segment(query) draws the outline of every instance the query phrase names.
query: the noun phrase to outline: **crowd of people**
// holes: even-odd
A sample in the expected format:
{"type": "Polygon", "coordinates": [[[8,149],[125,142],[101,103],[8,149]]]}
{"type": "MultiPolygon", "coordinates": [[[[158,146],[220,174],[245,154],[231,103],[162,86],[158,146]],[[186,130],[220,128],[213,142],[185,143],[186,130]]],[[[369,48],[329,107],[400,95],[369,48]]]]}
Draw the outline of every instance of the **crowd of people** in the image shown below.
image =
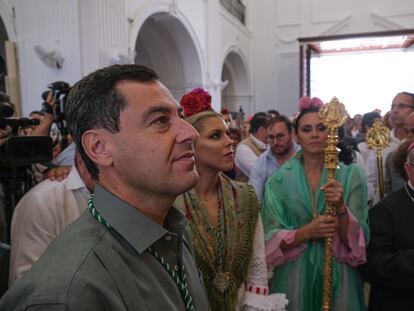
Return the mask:
{"type": "MultiPolygon", "coordinates": [[[[413,269],[414,247],[411,224],[414,214],[414,93],[397,93],[390,104],[390,111],[382,117],[378,110],[348,118],[339,132],[338,154],[340,162],[334,180],[328,180],[325,158],[328,131],[319,114],[323,103],[319,98],[301,97],[294,116],[284,116],[273,110],[258,112],[244,120],[243,115],[223,109],[219,113],[212,108],[212,98],[206,90],[198,88],[184,95],[178,104],[151,69],[137,65],[116,65],[96,71],[76,83],[69,93],[66,104],[71,144],[62,151],[56,149],[53,165],[32,165],[38,184],[25,194],[15,207],[11,223],[9,289],[0,302],[0,310],[308,310],[322,310],[325,238],[333,238],[332,295],[332,310],[410,310],[414,305],[413,269]],[[376,150],[368,148],[366,134],[378,119],[390,128],[390,146],[383,150],[385,197],[380,199],[376,150]],[[325,204],[333,205],[336,217],[325,215],[325,204]],[[370,291],[364,290],[364,282],[370,283],[370,291]]],[[[39,126],[21,130],[23,135],[49,135],[54,116],[46,111],[43,116],[35,111],[32,116],[41,119],[39,126]]],[[[0,128],[0,145],[6,141],[9,130],[0,128]]],[[[49,95],[45,101],[53,107],[53,100],[49,95]]]]}

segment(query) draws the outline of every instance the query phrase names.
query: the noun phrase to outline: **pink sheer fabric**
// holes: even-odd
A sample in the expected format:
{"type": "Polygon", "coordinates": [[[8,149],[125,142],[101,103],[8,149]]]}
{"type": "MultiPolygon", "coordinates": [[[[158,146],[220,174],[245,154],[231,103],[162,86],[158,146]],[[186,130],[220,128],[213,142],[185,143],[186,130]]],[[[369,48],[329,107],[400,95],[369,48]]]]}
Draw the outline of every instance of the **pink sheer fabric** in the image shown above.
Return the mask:
{"type": "Polygon", "coordinates": [[[280,245],[283,240],[288,244],[290,244],[294,242],[296,234],[296,230],[281,230],[270,239],[271,240],[266,241],[265,246],[266,260],[268,267],[274,267],[295,259],[300,256],[302,252],[306,249],[306,245],[300,245],[294,248],[284,252],[280,249],[280,245]]]}
{"type": "MultiPolygon", "coordinates": [[[[347,216],[349,220],[349,224],[347,233],[348,245],[344,244],[341,240],[338,233],[334,236],[334,256],[338,261],[346,263],[352,267],[356,267],[366,262],[365,241],[364,234],[357,221],[348,208],[347,206],[347,216]]],[[[266,260],[268,267],[274,267],[293,260],[300,256],[302,252],[306,249],[306,245],[303,244],[284,252],[280,248],[281,241],[285,241],[285,243],[290,244],[294,242],[296,234],[296,230],[281,230],[265,243],[266,260]]]]}
{"type": "Polygon", "coordinates": [[[338,233],[334,236],[334,255],[337,260],[341,262],[346,263],[354,268],[366,262],[366,247],[364,234],[357,221],[348,208],[346,206],[347,212],[347,216],[349,220],[349,224],[347,234],[348,245],[344,244],[341,240],[338,233]]]}

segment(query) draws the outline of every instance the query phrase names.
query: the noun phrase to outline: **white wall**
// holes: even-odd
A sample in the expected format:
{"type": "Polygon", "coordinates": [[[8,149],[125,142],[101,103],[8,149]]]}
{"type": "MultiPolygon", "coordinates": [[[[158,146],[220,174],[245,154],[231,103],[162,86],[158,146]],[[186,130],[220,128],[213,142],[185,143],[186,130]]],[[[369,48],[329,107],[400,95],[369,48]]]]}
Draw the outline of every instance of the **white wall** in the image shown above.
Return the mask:
{"type": "Polygon", "coordinates": [[[73,0],[63,0],[59,1],[51,0],[39,0],[35,1],[15,0],[13,4],[15,15],[14,21],[16,30],[16,37],[20,71],[20,79],[21,95],[23,114],[26,115],[32,110],[39,110],[42,102],[41,93],[45,90],[48,83],[59,80],[63,80],[73,84],[81,75],[80,58],[80,51],[78,2],[73,0]],[[49,51],[55,50],[60,52],[64,58],[63,69],[50,68],[45,65],[36,54],[34,48],[37,44],[49,51]]]}
{"type": "Polygon", "coordinates": [[[17,42],[20,71],[23,114],[39,108],[41,103],[40,95],[48,83],[58,80],[64,80],[73,83],[91,71],[109,64],[116,59],[119,53],[126,55],[135,49],[135,45],[140,28],[148,17],[158,12],[165,12],[177,18],[188,32],[199,56],[202,76],[199,82],[212,93],[214,108],[221,108],[221,91],[220,87],[223,65],[229,52],[236,52],[242,59],[247,77],[248,87],[234,95],[235,103],[242,104],[247,113],[275,108],[286,114],[294,113],[299,95],[299,48],[297,37],[366,32],[410,28],[414,28],[414,0],[355,0],[351,1],[329,0],[243,0],[247,7],[247,26],[242,25],[219,4],[219,0],[40,0],[33,1],[21,0],[0,0],[0,13],[8,31],[9,37],[17,42]],[[40,45],[46,49],[60,51],[65,59],[62,69],[51,68],[42,63],[34,50],[34,45],[40,45]]]}
{"type": "MultiPolygon", "coordinates": [[[[242,98],[250,113],[254,108],[251,103],[253,99],[252,52],[252,33],[221,7],[218,0],[49,0],[0,0],[0,9],[1,17],[7,28],[9,37],[17,42],[20,72],[23,115],[27,115],[32,110],[39,109],[41,104],[40,94],[45,90],[48,83],[62,79],[72,84],[92,71],[117,61],[119,54],[132,56],[140,28],[148,17],[158,12],[165,12],[177,18],[188,31],[199,56],[202,78],[198,83],[207,88],[213,94],[213,104],[216,109],[221,108],[221,90],[219,85],[224,60],[229,51],[237,51],[243,59],[250,86],[242,98]],[[37,44],[49,51],[58,50],[65,59],[61,69],[47,67],[36,54],[34,48],[37,44]]],[[[250,15],[246,18],[250,23],[250,15]]]]}
{"type": "Polygon", "coordinates": [[[253,6],[252,27],[254,34],[254,63],[255,95],[257,108],[264,110],[275,108],[284,113],[289,115],[296,110],[296,104],[299,98],[299,45],[296,38],[325,35],[359,33],[414,28],[414,0],[398,0],[394,1],[382,0],[355,0],[351,1],[337,0],[262,0],[258,1],[250,0],[249,4],[253,6]]]}

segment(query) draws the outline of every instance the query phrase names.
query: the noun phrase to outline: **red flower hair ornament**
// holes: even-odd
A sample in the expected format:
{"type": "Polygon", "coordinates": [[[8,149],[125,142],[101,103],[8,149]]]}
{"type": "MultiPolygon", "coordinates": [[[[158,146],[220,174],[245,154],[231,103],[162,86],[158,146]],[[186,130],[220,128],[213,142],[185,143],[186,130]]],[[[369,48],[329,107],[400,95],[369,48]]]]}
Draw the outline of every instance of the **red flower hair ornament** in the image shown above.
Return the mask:
{"type": "Polygon", "coordinates": [[[299,112],[301,112],[307,109],[315,108],[320,109],[323,105],[323,104],[322,100],[316,97],[311,98],[308,96],[304,96],[299,100],[298,107],[299,112]]]}
{"type": "Polygon", "coordinates": [[[185,117],[189,117],[198,113],[209,110],[212,110],[211,102],[212,98],[210,94],[202,88],[197,88],[186,94],[180,99],[180,104],[183,109],[185,117]]]}

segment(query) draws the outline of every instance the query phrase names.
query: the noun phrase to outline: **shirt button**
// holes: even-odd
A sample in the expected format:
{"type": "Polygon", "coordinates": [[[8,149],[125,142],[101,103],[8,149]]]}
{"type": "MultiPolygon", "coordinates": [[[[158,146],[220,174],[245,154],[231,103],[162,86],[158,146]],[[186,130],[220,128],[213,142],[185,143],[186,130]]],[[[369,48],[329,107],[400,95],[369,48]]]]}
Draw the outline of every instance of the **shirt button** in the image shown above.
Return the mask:
{"type": "Polygon", "coordinates": [[[166,241],[171,241],[172,239],[173,238],[169,235],[166,235],[165,238],[166,241]]]}
{"type": "Polygon", "coordinates": [[[179,268],[178,265],[174,265],[173,268],[176,272],[180,269],[179,268]]]}

